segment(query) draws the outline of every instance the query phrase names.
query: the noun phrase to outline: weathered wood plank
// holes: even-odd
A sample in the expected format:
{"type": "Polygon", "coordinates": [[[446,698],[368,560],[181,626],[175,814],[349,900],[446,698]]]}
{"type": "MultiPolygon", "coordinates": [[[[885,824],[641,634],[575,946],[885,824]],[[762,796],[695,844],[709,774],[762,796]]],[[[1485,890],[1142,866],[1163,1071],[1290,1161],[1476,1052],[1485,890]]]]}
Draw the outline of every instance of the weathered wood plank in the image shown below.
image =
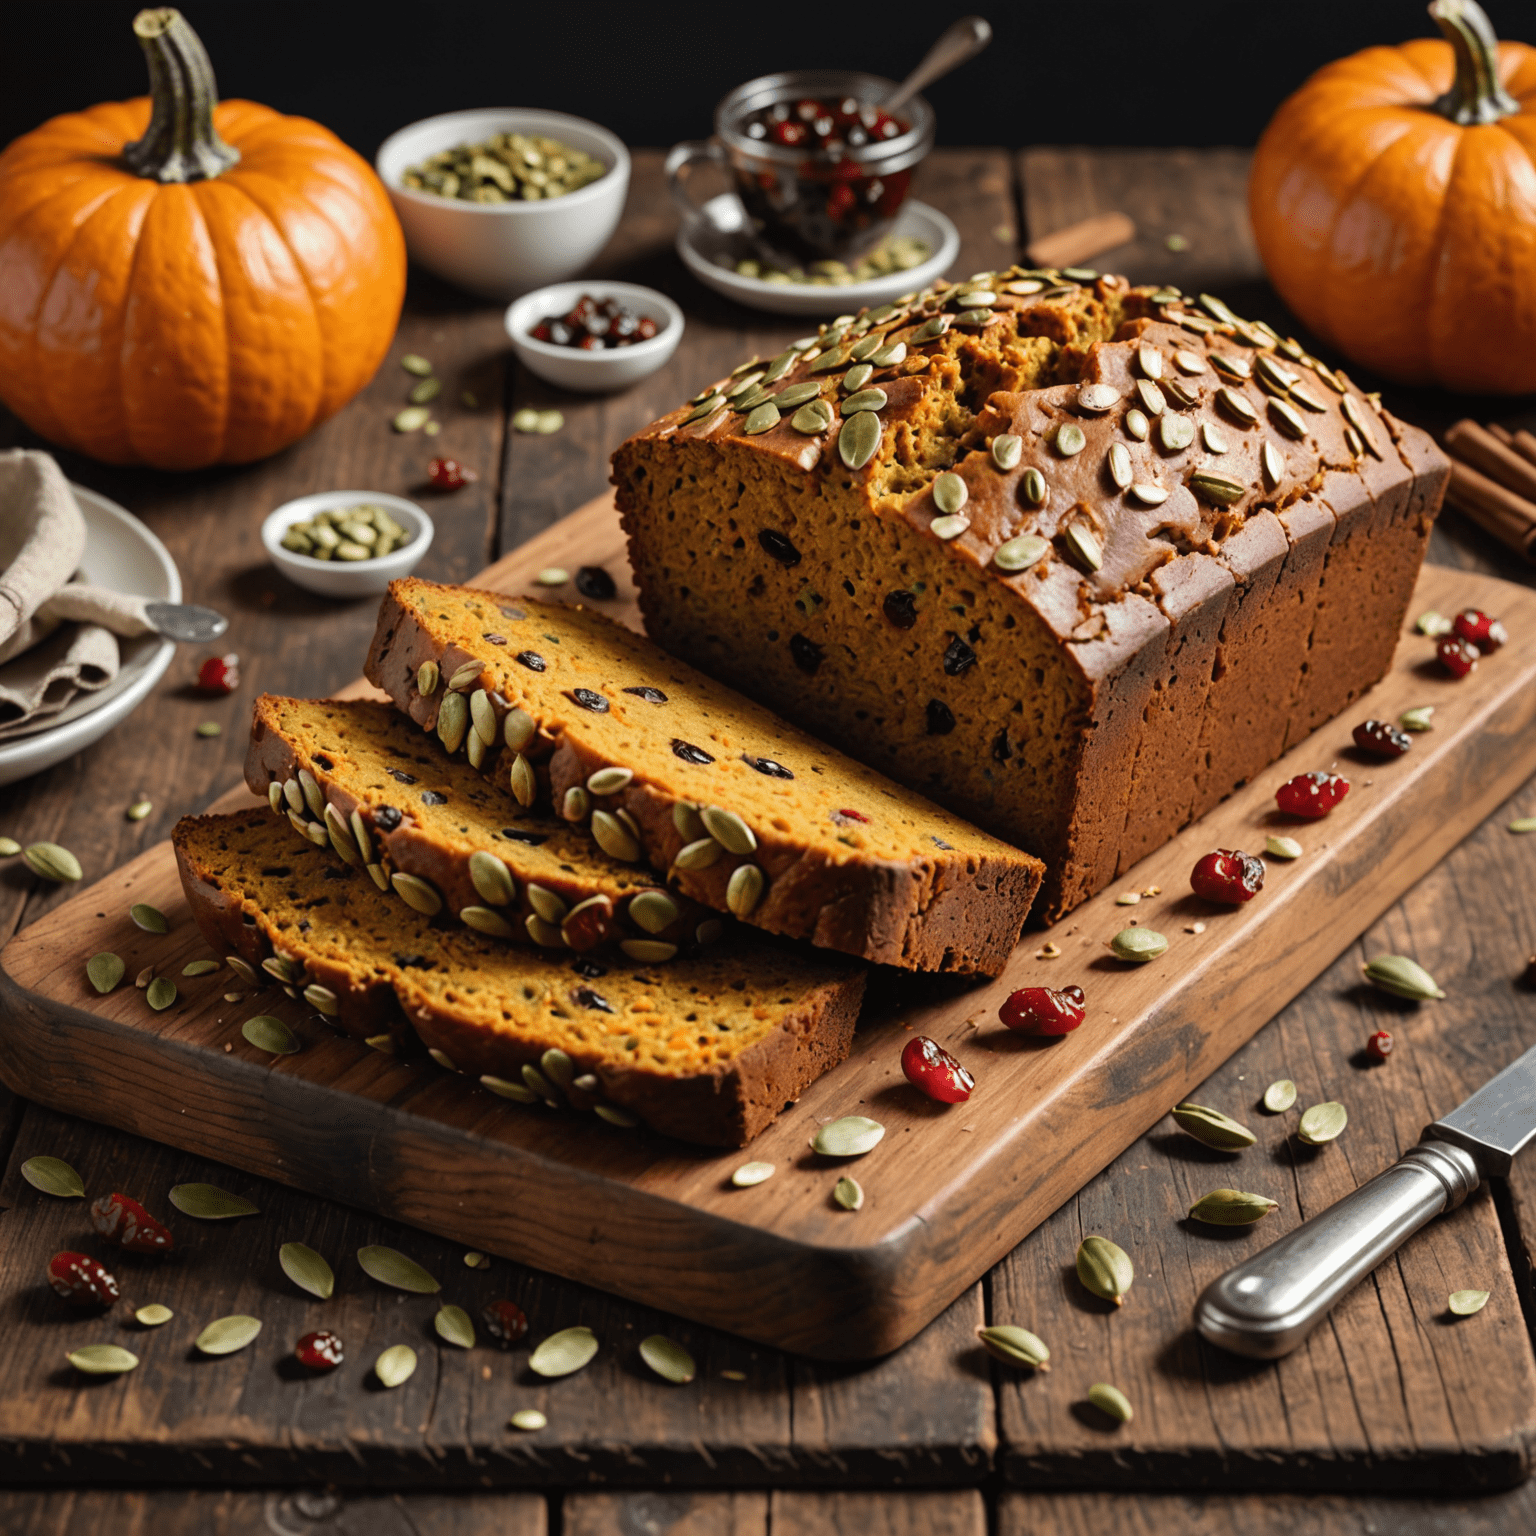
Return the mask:
{"type": "Polygon", "coordinates": [[[616,1536],[642,1533],[646,1536],[844,1536],[855,1531],[861,1536],[983,1536],[987,1529],[986,1509],[979,1491],[903,1493],[877,1492],[802,1493],[782,1491],[767,1493],[634,1493],[567,1496],[561,1504],[564,1536],[616,1536]]]}

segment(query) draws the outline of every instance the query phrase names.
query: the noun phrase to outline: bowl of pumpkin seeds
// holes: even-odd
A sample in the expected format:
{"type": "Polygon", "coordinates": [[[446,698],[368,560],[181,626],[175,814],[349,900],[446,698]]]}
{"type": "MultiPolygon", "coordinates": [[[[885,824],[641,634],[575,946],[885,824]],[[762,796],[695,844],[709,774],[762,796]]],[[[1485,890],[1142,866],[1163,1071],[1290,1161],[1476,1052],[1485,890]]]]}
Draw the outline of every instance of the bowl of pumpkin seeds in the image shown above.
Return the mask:
{"type": "Polygon", "coordinates": [[[301,587],[324,596],[348,598],[383,594],[390,581],[409,575],[430,548],[435,528],[427,512],[404,498],[380,492],[339,490],[298,497],[269,513],[262,526],[261,539],[274,565],[301,587]]]}
{"type": "Polygon", "coordinates": [[[621,140],[597,124],[563,113],[508,108],[453,112],[426,119],[395,132],[380,146],[375,163],[400,219],[411,258],[439,276],[478,295],[506,300],[531,289],[572,278],[598,254],[618,226],[628,187],[631,160],[621,140]]]}

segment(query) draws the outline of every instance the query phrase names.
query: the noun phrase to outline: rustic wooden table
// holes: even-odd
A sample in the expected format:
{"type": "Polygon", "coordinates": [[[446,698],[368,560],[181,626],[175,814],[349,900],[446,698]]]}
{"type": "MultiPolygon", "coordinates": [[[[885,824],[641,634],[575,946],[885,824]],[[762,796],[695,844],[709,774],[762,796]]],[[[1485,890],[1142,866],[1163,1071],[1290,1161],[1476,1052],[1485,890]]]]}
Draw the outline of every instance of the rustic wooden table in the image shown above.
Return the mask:
{"type": "MultiPolygon", "coordinates": [[[[1162,1125],[1134,1145],[905,1349],[871,1366],[812,1365],[504,1263],[470,1273],[453,1246],[14,1099],[0,1109],[0,1311],[8,1344],[0,1371],[5,1396],[29,1404],[41,1433],[25,1447],[0,1444],[0,1529],[22,1532],[265,1532],[752,1533],[1137,1533],[1492,1532],[1536,1525],[1536,1498],[1523,1491],[1536,1415],[1530,1234],[1536,1230],[1536,1172],[1528,1166],[1437,1225],[1350,1297],[1301,1352],[1279,1366],[1250,1366],[1206,1349],[1188,1328],[1191,1300],[1237,1250],[1176,1217],[1227,1166],[1162,1125]],[[20,1161],[44,1151],[69,1158],[93,1187],[153,1192],[199,1177],[251,1194],[263,1217],[190,1233],[173,1268],[124,1268],[130,1293],[198,1319],[249,1310],[280,1340],[324,1324],[344,1335],[351,1367],[404,1337],[418,1344],[424,1367],[404,1389],[368,1392],[360,1369],[302,1381],[274,1349],[86,1386],[61,1361],[70,1336],[41,1277],[49,1254],[82,1239],[80,1209],[45,1200],[19,1178],[20,1161]],[[299,1237],[337,1256],[379,1240],[408,1249],[448,1282],[447,1297],[474,1308],[498,1294],[518,1298],[539,1333],[582,1321],[606,1342],[593,1367],[548,1386],[499,1352],[439,1350],[424,1301],[387,1296],[348,1271],[332,1303],[305,1305],[277,1272],[276,1244],[299,1237]],[[1091,1230],[1115,1234],[1136,1252],[1139,1279],[1121,1311],[1093,1305],[1069,1277],[1077,1241],[1091,1230]],[[982,1319],[1027,1321],[1052,1342],[1055,1371],[1029,1380],[995,1368],[974,1342],[982,1319]],[[635,1364],[634,1342],[661,1328],[685,1341],[702,1367],[693,1387],[667,1388],[635,1364]],[[1134,1424],[1113,1432],[1082,1401],[1087,1384],[1114,1379],[1138,1406],[1134,1424]],[[1494,1299],[1478,1318],[1452,1323],[1443,1297],[1458,1287],[1490,1288],[1494,1299]],[[535,1437],[505,1427],[512,1409],[537,1404],[551,1422],[535,1437]]],[[[690,328],[670,367],[618,398],[562,397],[511,366],[497,311],[415,279],[394,352],[370,389],[335,420],[276,460],[243,469],[170,477],[64,459],[70,476],[117,499],[151,524],[179,562],[189,598],[226,610],[243,677],[235,696],[210,703],[190,688],[200,654],[180,656],[155,696],[101,744],[46,775],[0,792],[0,834],[65,842],[96,878],[239,780],[249,703],[260,690],[319,694],[355,676],[373,623],[373,603],[333,604],[295,590],[266,565],[257,532],[263,513],[301,491],[350,485],[419,495],[430,454],[449,453],[480,471],[478,485],[431,502],[439,533],[422,575],[461,580],[602,489],[615,443],[754,349],[767,354],[804,327],[739,310],[696,285],[676,259],[658,152],[640,153],[625,222],[600,270],[669,290],[685,305],[690,328]],[[409,381],[396,361],[423,352],[447,382],[436,441],[388,430],[409,381]],[[549,438],[512,433],[510,415],[522,405],[559,406],[567,425],[549,438]],[[155,811],[136,824],[123,811],[143,793],[155,811]]],[[[1279,1133],[1266,1150],[1297,1196],[1269,1225],[1298,1220],[1394,1159],[1423,1124],[1536,1039],[1536,995],[1521,978],[1536,947],[1535,840],[1510,837],[1505,822],[1536,811],[1533,782],[1427,877],[1201,1090],[1210,1103],[1249,1104],[1275,1076],[1352,1105],[1350,1132],[1328,1158],[1304,1164],[1279,1133]],[[1363,953],[1414,952],[1451,993],[1434,1008],[1399,1007],[1357,984],[1363,953]],[[1367,1073],[1359,1047],[1383,1025],[1401,1042],[1387,1067],[1367,1073]]],[[[1014,261],[1023,241],[1110,208],[1135,218],[1140,237],[1102,261],[1137,278],[1220,292],[1242,312],[1286,324],[1247,233],[1243,151],[957,150],[934,153],[916,189],[961,228],[960,274],[1014,261]]],[[[1435,533],[1431,559],[1536,585],[1536,574],[1452,513],[1435,533]]],[[[61,899],[12,860],[0,872],[0,935],[7,936],[61,899]]],[[[1463,410],[1441,396],[1387,393],[1399,412],[1436,430],[1463,410]]]]}

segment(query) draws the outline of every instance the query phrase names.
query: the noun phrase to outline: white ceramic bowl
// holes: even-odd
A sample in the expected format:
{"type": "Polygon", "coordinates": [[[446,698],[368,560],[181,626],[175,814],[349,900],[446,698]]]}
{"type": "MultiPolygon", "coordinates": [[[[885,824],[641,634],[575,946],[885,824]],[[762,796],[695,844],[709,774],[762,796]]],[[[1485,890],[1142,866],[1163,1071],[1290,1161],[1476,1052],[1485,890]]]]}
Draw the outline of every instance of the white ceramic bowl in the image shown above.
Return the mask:
{"type": "MultiPolygon", "coordinates": [[[[43,727],[0,744],[0,786],[50,768],[101,738],[141,703],[165,672],[176,650],[175,642],[155,634],[119,640],[120,664],[116,678],[100,690],[79,695],[43,727]]],[[[155,601],[180,602],[183,594],[177,569],[163,543],[142,523],[114,502],[81,486],[70,486],[86,522],[87,538],[80,571],[89,584],[155,601]]]]}
{"type": "Polygon", "coordinates": [[[515,301],[506,311],[504,324],[519,360],[541,379],[566,389],[585,392],[605,392],[624,388],[656,371],[670,359],[679,344],[685,323],[681,310],[670,298],[648,287],[620,282],[580,281],[557,284],[536,290],[515,301]],[[532,327],[547,316],[567,314],[584,294],[599,300],[616,298],[638,314],[656,321],[659,329],[654,337],[623,347],[590,351],[548,343],[531,336],[532,327]]]}
{"type": "Polygon", "coordinates": [[[363,490],[343,490],[309,494],[281,505],[263,520],[261,538],[273,564],[298,585],[323,596],[349,598],[383,594],[390,581],[409,575],[430,548],[434,533],[433,521],[421,507],[399,496],[363,490]],[[281,539],[290,525],[322,511],[335,510],[360,504],[382,505],[412,536],[409,542],[382,558],[353,562],[319,560],[282,548],[281,539]]]}
{"type": "Polygon", "coordinates": [[[461,111],[428,118],[397,131],[382,144],[374,162],[401,221],[410,257],[439,276],[484,297],[507,299],[536,287],[574,276],[598,254],[615,230],[623,210],[630,174],[630,158],[622,142],[607,130],[584,119],[555,112],[506,108],[461,111]],[[433,154],[506,132],[547,135],[592,155],[610,168],[602,177],[578,190],[548,201],[481,204],[451,199],[403,187],[402,172],[433,154]]]}

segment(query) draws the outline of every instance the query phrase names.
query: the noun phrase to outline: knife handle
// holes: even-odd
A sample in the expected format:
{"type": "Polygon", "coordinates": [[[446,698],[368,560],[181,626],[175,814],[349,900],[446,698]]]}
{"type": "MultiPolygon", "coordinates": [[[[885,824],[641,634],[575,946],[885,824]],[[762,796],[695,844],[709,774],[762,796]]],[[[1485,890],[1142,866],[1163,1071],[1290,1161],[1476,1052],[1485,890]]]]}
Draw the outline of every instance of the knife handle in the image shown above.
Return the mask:
{"type": "Polygon", "coordinates": [[[1469,1152],[1444,1142],[1425,1141],[1412,1148],[1399,1162],[1208,1285],[1195,1306],[1195,1325],[1207,1341],[1254,1358],[1278,1358],[1296,1348],[1348,1290],[1436,1215],[1460,1205],[1480,1184],[1479,1168],[1469,1152]]]}

